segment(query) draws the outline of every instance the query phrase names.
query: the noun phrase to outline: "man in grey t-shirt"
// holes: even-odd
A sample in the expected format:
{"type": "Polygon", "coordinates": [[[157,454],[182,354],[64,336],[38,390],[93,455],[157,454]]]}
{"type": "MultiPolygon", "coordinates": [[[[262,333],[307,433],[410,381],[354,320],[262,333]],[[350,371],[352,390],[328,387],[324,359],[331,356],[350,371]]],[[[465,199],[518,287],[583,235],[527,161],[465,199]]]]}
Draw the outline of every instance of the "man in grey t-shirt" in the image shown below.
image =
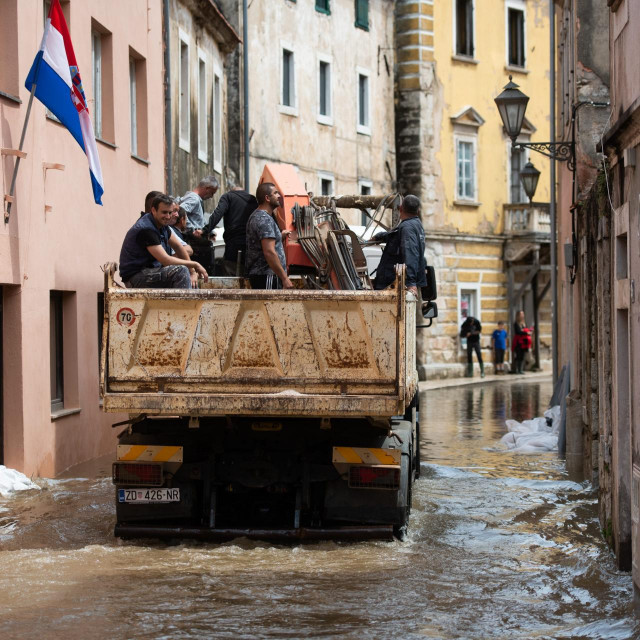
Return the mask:
{"type": "Polygon", "coordinates": [[[280,204],[279,198],[280,194],[273,183],[266,182],[259,185],[256,194],[258,208],[249,217],[246,228],[247,243],[246,266],[246,272],[253,288],[262,289],[291,289],[293,285],[286,272],[286,262],[282,240],[291,232],[287,231],[281,232],[274,218],[274,211],[280,204]]]}

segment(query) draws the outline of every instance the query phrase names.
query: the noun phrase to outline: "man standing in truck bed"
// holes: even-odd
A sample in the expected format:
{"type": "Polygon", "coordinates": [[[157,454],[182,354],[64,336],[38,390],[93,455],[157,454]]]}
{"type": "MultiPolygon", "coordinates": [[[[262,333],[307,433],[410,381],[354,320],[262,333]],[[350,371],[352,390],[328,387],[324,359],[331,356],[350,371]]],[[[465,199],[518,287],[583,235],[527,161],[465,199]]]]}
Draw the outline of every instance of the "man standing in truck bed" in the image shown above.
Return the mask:
{"type": "Polygon", "coordinates": [[[249,217],[258,206],[256,198],[239,187],[235,187],[230,191],[222,195],[215,210],[211,215],[209,221],[203,230],[203,236],[208,238],[214,231],[220,220],[224,220],[224,237],[225,248],[224,259],[225,275],[230,276],[244,276],[244,261],[246,254],[246,228],[249,217]],[[238,263],[240,251],[241,255],[241,264],[238,263]]]}
{"type": "Polygon", "coordinates": [[[399,210],[400,216],[400,222],[395,228],[388,232],[379,232],[372,237],[374,241],[386,243],[376,274],[374,288],[378,290],[386,288],[396,280],[396,264],[406,264],[405,286],[417,297],[418,293],[418,288],[426,285],[425,235],[420,219],[420,200],[415,196],[410,194],[405,196],[399,210]]]}
{"type": "Polygon", "coordinates": [[[279,199],[280,195],[274,184],[269,182],[264,182],[258,186],[256,197],[259,207],[250,215],[246,228],[247,255],[246,260],[246,272],[253,289],[291,289],[293,285],[287,275],[286,270],[286,261],[283,245],[283,237],[287,235],[288,231],[281,232],[274,218],[274,212],[280,204],[279,199]]]}
{"type": "Polygon", "coordinates": [[[174,200],[165,194],[160,194],[154,198],[150,213],[143,214],[127,233],[121,249],[119,270],[122,279],[127,287],[142,288],[192,288],[192,276],[201,275],[206,281],[207,275],[205,270],[199,263],[170,255],[170,250],[181,251],[181,245],[176,235],[170,232],[169,226],[173,216],[174,200]]]}

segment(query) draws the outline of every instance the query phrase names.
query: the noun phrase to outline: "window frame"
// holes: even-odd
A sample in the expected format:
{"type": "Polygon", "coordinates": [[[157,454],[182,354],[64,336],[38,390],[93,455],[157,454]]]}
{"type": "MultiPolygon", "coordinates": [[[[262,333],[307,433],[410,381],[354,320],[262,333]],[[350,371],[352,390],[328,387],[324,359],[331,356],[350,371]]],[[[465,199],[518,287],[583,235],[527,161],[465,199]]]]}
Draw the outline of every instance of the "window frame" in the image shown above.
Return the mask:
{"type": "MultiPolygon", "coordinates": [[[[529,200],[524,189],[521,179],[518,180],[521,194],[523,198],[521,201],[515,202],[512,199],[512,181],[511,183],[513,166],[512,162],[513,158],[513,153],[517,150],[522,156],[522,165],[521,170],[529,159],[530,155],[527,149],[514,149],[510,140],[507,144],[507,164],[508,174],[507,189],[507,200],[509,204],[528,204],[529,200]]],[[[525,142],[525,140],[518,138],[517,142],[525,142]]]]}
{"type": "Polygon", "coordinates": [[[92,28],[91,33],[92,84],[93,96],[93,120],[94,134],[97,139],[103,139],[103,126],[102,113],[103,109],[102,98],[102,40],[103,34],[92,28]]]}
{"type": "Polygon", "coordinates": [[[471,44],[472,52],[471,54],[461,53],[458,52],[458,25],[457,4],[457,0],[452,3],[453,19],[452,18],[453,27],[453,57],[469,61],[476,60],[476,19],[475,21],[476,11],[475,0],[470,0],[471,8],[471,44]]]}
{"type": "Polygon", "coordinates": [[[320,0],[321,1],[326,1],[326,7],[319,7],[318,4],[319,0],[317,0],[315,0],[315,10],[319,13],[321,13],[325,15],[331,15],[331,0],[320,0]]]}
{"type": "Polygon", "coordinates": [[[208,163],[208,122],[209,116],[208,81],[208,68],[206,52],[198,47],[197,52],[198,68],[197,97],[198,95],[197,105],[198,115],[197,119],[198,127],[198,159],[204,163],[208,163]],[[202,69],[204,69],[204,88],[202,85],[202,69]]]}
{"type": "Polygon", "coordinates": [[[333,115],[333,94],[332,87],[333,65],[333,60],[332,56],[318,52],[317,57],[317,121],[324,125],[331,126],[334,124],[333,115]],[[323,64],[328,65],[328,96],[327,100],[328,106],[328,114],[321,114],[321,76],[320,69],[323,64]]]}
{"type": "Polygon", "coordinates": [[[280,76],[279,99],[279,111],[284,114],[294,116],[298,116],[298,97],[296,77],[296,55],[295,48],[290,42],[280,41],[280,76]],[[287,51],[291,54],[291,59],[292,65],[289,72],[289,78],[290,98],[291,104],[284,104],[284,52],[287,51]]]}
{"type": "MultiPolygon", "coordinates": [[[[464,282],[457,285],[457,310],[456,310],[458,321],[457,327],[459,336],[461,326],[465,319],[462,315],[461,308],[462,297],[463,293],[472,293],[475,298],[475,303],[476,309],[470,314],[481,322],[481,283],[470,283],[464,282]]],[[[463,350],[466,350],[467,339],[460,337],[460,345],[463,350]]]]}
{"type": "Polygon", "coordinates": [[[133,56],[129,55],[129,81],[130,103],[130,137],[131,155],[138,157],[138,129],[137,80],[137,65],[136,60],[133,56]]]}
{"type": "Polygon", "coordinates": [[[213,66],[212,99],[213,104],[212,123],[212,129],[213,139],[212,143],[213,163],[214,171],[222,174],[222,163],[224,154],[223,141],[223,128],[222,124],[223,116],[223,73],[221,64],[214,57],[213,66]]]}
{"type": "Polygon", "coordinates": [[[527,39],[526,35],[527,29],[526,3],[522,0],[505,0],[505,54],[506,66],[508,69],[523,70],[527,68],[527,39]],[[509,11],[518,11],[522,13],[522,54],[523,60],[521,65],[510,62],[510,51],[511,50],[509,11]]]}
{"type": "Polygon", "coordinates": [[[331,196],[335,195],[335,178],[334,174],[327,172],[322,171],[318,171],[317,174],[319,190],[319,195],[327,195],[331,196]],[[322,185],[323,181],[327,181],[331,183],[331,193],[327,194],[322,194],[322,185]]]}
{"type": "Polygon", "coordinates": [[[356,129],[357,133],[369,136],[373,135],[372,134],[371,93],[371,79],[372,75],[370,70],[360,67],[356,67],[356,90],[357,94],[356,107],[356,129]],[[366,123],[361,124],[360,120],[361,106],[360,81],[360,76],[367,77],[367,90],[365,110],[366,116],[366,123]]]}
{"type": "Polygon", "coordinates": [[[190,65],[190,39],[188,34],[179,28],[178,41],[178,147],[187,152],[191,153],[190,136],[191,134],[190,107],[191,72],[190,65]],[[183,46],[186,48],[186,77],[182,58],[183,46]],[[183,80],[185,83],[186,97],[183,96],[183,80]],[[183,112],[186,104],[186,114],[183,112]]]}
{"type": "Polygon", "coordinates": [[[49,323],[50,335],[49,348],[50,362],[50,377],[51,413],[64,409],[64,292],[56,290],[50,290],[49,323]]]}
{"type": "MultiPolygon", "coordinates": [[[[369,179],[359,178],[358,181],[358,195],[371,195],[373,191],[373,181],[369,179]],[[368,194],[364,194],[362,190],[364,188],[370,189],[368,194]]],[[[361,218],[361,226],[366,227],[369,222],[369,219],[364,213],[360,212],[361,218]]]]}
{"type": "Polygon", "coordinates": [[[454,164],[455,170],[455,195],[454,202],[465,204],[478,204],[478,176],[477,168],[478,164],[477,157],[477,134],[470,133],[454,132],[454,148],[455,160],[454,164]],[[459,143],[470,143],[472,146],[472,168],[473,174],[472,178],[473,190],[473,197],[462,196],[459,192],[458,170],[459,164],[459,143]]]}

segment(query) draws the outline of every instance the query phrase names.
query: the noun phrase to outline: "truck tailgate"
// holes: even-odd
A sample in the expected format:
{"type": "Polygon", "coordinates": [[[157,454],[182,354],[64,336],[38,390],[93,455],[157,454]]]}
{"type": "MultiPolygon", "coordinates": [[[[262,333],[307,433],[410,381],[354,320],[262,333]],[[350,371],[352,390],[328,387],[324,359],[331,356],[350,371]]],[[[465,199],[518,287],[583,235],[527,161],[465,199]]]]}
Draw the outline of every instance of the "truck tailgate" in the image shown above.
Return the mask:
{"type": "Polygon", "coordinates": [[[363,291],[208,289],[196,290],[124,289],[109,287],[105,298],[105,328],[101,372],[104,411],[174,415],[240,415],[387,416],[402,413],[418,385],[415,370],[415,299],[400,287],[383,291],[363,291]]]}

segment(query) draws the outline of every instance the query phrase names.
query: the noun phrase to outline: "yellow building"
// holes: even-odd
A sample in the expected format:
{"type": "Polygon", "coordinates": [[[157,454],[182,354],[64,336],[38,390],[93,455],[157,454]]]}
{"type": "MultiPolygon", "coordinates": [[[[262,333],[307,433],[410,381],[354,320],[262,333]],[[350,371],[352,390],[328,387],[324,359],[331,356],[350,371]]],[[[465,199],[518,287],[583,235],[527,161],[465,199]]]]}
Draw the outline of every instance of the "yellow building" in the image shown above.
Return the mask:
{"type": "Polygon", "coordinates": [[[548,358],[545,348],[550,344],[550,318],[545,286],[549,278],[548,263],[549,231],[548,204],[530,207],[518,174],[529,159],[541,173],[534,202],[549,203],[549,167],[547,159],[538,153],[512,149],[494,102],[510,76],[530,98],[520,141],[549,140],[549,27],[548,0],[418,0],[398,2],[396,21],[398,52],[397,121],[398,180],[403,191],[421,194],[429,262],[436,267],[439,279],[439,320],[421,336],[421,371],[426,377],[461,375],[466,355],[458,330],[466,314],[480,318],[483,328],[483,346],[487,346],[498,319],[512,325],[508,312],[524,306],[529,326],[533,324],[534,307],[540,302],[540,355],[543,362],[548,358]]]}

